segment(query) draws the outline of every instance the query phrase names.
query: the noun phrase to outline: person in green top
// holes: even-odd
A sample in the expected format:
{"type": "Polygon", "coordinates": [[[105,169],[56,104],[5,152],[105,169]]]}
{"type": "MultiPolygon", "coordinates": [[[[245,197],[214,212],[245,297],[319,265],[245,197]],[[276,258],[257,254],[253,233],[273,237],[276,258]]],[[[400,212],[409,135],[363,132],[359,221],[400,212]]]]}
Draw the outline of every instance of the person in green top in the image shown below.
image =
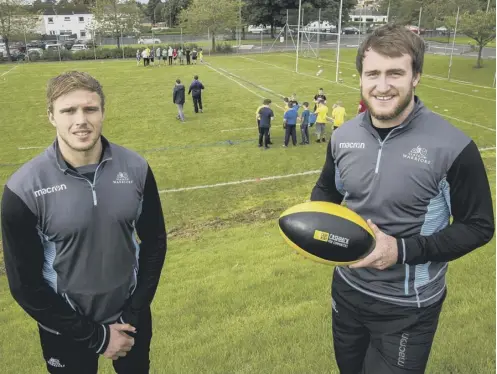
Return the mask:
{"type": "Polygon", "coordinates": [[[182,47],[180,47],[178,52],[179,62],[180,60],[180,65],[183,65],[184,61],[184,52],[182,47]]]}

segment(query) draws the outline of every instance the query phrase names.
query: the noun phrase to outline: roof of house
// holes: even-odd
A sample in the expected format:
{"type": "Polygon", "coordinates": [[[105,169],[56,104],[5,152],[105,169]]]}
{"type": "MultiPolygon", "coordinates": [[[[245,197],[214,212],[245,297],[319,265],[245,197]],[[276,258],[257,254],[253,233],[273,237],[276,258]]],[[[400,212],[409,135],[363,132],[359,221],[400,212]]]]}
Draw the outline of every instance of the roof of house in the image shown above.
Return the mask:
{"type": "Polygon", "coordinates": [[[56,10],[52,8],[50,9],[46,9],[42,14],[47,16],[54,15],[78,15],[85,14],[90,15],[91,13],[88,9],[84,8],[76,9],[64,9],[56,10]]]}

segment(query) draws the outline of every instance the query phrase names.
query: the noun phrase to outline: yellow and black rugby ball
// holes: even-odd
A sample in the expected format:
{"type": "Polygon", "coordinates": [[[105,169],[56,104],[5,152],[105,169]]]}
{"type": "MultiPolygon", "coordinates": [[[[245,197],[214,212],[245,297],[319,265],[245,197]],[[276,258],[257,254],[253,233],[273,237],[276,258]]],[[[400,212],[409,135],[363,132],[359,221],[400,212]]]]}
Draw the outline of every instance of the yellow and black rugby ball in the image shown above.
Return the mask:
{"type": "Polygon", "coordinates": [[[318,262],[331,265],[349,265],[357,262],[368,255],[375,248],[375,236],[365,220],[355,212],[343,206],[327,202],[313,201],[293,206],[281,214],[279,221],[279,228],[281,234],[290,246],[306,257],[318,262]]]}

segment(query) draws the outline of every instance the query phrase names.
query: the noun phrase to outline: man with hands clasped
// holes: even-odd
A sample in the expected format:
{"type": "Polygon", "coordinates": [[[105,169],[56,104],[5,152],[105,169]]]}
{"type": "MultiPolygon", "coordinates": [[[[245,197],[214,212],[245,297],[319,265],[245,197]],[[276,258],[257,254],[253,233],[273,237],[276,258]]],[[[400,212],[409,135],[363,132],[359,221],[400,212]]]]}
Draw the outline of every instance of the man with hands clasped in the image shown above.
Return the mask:
{"type": "Polygon", "coordinates": [[[45,151],[24,165],[12,175],[5,186],[1,204],[1,223],[5,265],[11,294],[23,310],[37,322],[43,356],[49,373],[86,374],[97,373],[99,355],[112,359],[115,371],[120,374],[148,374],[150,364],[149,353],[152,336],[152,319],[150,307],[158,285],[166,254],[166,232],[160,199],[154,175],[146,160],[135,152],[108,141],[102,134],[105,106],[105,98],[101,84],[88,73],[73,71],[64,73],[50,80],[47,87],[47,115],[56,132],[55,140],[45,151]]]}

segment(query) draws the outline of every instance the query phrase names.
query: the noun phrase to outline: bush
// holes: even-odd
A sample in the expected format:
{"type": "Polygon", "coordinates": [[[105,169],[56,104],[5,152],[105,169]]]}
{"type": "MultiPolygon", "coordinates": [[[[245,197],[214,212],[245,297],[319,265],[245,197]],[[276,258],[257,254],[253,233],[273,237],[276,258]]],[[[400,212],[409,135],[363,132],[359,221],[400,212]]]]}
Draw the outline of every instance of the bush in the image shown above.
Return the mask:
{"type": "MultiPolygon", "coordinates": [[[[95,52],[93,48],[85,50],[74,52],[64,49],[60,49],[60,59],[65,61],[70,60],[86,60],[101,59],[123,59],[123,48],[100,48],[96,47],[95,52]]],[[[196,43],[177,43],[164,44],[142,45],[140,47],[128,46],[124,46],[124,58],[135,58],[137,49],[142,50],[147,47],[156,49],[160,47],[162,51],[170,46],[178,50],[180,47],[189,48],[190,50],[203,48],[205,53],[209,52],[205,48],[201,47],[196,43]]],[[[34,55],[30,56],[30,61],[59,61],[59,52],[56,50],[46,50],[41,57],[34,55]]],[[[234,50],[231,44],[224,42],[216,43],[215,53],[233,53],[234,50]]]]}
{"type": "Polygon", "coordinates": [[[233,53],[234,50],[232,45],[229,43],[224,42],[220,42],[215,45],[215,52],[222,53],[233,53]]]}

